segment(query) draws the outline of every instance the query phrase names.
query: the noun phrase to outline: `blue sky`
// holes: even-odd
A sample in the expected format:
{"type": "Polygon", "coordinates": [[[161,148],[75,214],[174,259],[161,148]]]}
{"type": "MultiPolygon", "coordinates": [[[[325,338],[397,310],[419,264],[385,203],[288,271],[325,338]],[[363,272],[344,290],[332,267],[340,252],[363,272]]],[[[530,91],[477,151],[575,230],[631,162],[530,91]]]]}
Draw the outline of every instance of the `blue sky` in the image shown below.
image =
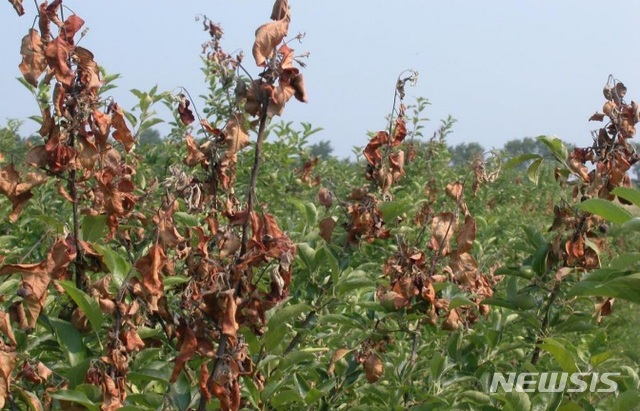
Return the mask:
{"type": "MultiPolygon", "coordinates": [[[[610,73],[628,85],[628,99],[640,99],[639,2],[630,0],[607,4],[590,0],[538,1],[489,0],[481,1],[372,0],[324,1],[290,0],[292,19],[289,35],[306,32],[303,44],[290,44],[298,52],[311,52],[307,68],[303,70],[309,101],[306,105],[292,100],[281,118],[286,121],[307,122],[325,129],[311,141],[330,140],[339,156],[349,155],[353,146],[365,146],[367,131],[383,128],[392,102],[395,80],[401,71],[410,68],[421,73],[417,86],[407,90],[407,102],[420,95],[432,102],[426,113],[431,120],[430,130],[437,128],[439,120],[450,114],[458,120],[448,143],[478,142],[488,149],[501,146],[510,139],[543,134],[554,135],[578,145],[590,145],[590,131],[599,125],[586,120],[604,104],[601,89],[610,73]]],[[[272,2],[263,0],[191,0],[180,2],[165,0],[144,1],[136,0],[85,1],[67,0],[63,3],[83,18],[90,30],[81,44],[94,52],[96,61],[110,72],[123,75],[111,96],[128,110],[136,103],[128,89],[135,88],[146,90],[158,83],[160,90],[171,90],[184,85],[194,97],[205,92],[199,54],[207,35],[194,17],[205,14],[225,30],[224,46],[227,51],[245,51],[245,66],[255,75],[258,71],[250,58],[255,29],[269,19],[272,2]]],[[[0,52],[0,121],[39,113],[32,95],[17,82],[20,41],[32,25],[36,6],[25,0],[26,16],[18,17],[7,1],[0,8],[0,23],[5,34],[0,52]]],[[[28,119],[21,130],[27,134],[36,128],[28,119]]]]}

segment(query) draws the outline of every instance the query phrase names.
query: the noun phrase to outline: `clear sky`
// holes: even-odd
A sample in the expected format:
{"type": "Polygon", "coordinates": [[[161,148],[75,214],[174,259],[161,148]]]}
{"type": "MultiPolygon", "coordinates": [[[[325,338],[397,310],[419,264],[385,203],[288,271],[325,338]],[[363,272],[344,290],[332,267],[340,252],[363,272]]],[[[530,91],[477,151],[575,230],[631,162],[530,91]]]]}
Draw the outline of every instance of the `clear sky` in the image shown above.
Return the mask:
{"type": "MultiPolygon", "coordinates": [[[[366,145],[366,131],[382,128],[391,106],[396,78],[401,71],[410,67],[421,73],[417,86],[407,90],[407,102],[420,95],[432,101],[427,113],[432,130],[449,114],[458,119],[448,143],[478,142],[486,148],[499,147],[511,139],[550,133],[578,145],[590,145],[590,131],[599,125],[586,121],[604,102],[601,89],[610,73],[628,85],[628,99],[640,100],[640,30],[640,0],[627,0],[611,3],[589,0],[468,0],[462,1],[392,0],[289,0],[292,12],[290,38],[299,32],[307,33],[302,44],[290,44],[297,52],[311,52],[307,68],[303,70],[310,103],[290,102],[282,117],[285,121],[308,122],[325,129],[311,141],[330,140],[339,156],[349,155],[352,147],[366,145]]],[[[128,110],[136,103],[128,90],[132,88],[147,90],[157,83],[162,91],[184,85],[194,97],[205,92],[199,54],[207,35],[194,17],[204,13],[225,30],[224,46],[227,51],[244,50],[246,67],[254,74],[259,73],[250,56],[256,27],[269,21],[272,0],[222,0],[152,1],[130,0],[91,1],[67,0],[63,3],[83,18],[90,30],[81,44],[94,52],[96,61],[111,73],[120,73],[119,88],[112,91],[112,97],[128,110]]],[[[39,114],[33,96],[17,82],[20,44],[36,14],[34,2],[25,1],[26,15],[19,18],[8,2],[0,3],[0,21],[3,33],[0,61],[0,121],[39,114]]],[[[27,134],[36,128],[27,120],[21,131],[27,134]]]]}

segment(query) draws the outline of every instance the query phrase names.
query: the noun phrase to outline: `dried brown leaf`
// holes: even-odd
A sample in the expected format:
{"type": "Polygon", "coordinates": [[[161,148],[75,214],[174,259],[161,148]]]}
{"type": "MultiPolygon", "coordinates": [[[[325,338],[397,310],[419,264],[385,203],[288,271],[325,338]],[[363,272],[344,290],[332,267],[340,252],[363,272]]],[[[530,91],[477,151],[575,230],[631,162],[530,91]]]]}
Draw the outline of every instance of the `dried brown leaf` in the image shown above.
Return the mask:
{"type": "Polygon", "coordinates": [[[109,108],[110,114],[112,115],[112,119],[111,124],[115,129],[113,134],[113,138],[117,141],[123,144],[126,152],[129,152],[135,143],[133,136],[129,128],[126,123],[124,113],[121,107],[117,103],[112,103],[109,108]]]}
{"type": "Polygon", "coordinates": [[[255,40],[252,51],[256,64],[261,67],[266,66],[266,60],[270,58],[278,45],[288,33],[289,22],[286,20],[280,20],[268,23],[267,23],[259,27],[256,31],[255,36],[255,40]]]}
{"type": "Polygon", "coordinates": [[[162,270],[166,264],[166,256],[159,244],[154,244],[146,255],[141,258],[136,262],[135,267],[140,274],[142,279],[141,283],[150,308],[154,312],[158,310],[158,301],[164,293],[164,288],[162,278],[162,270]]]}
{"type": "Polygon", "coordinates": [[[432,235],[429,244],[429,248],[436,251],[440,251],[440,256],[446,256],[450,251],[450,241],[454,232],[455,232],[457,224],[454,214],[449,212],[445,212],[434,216],[431,225],[431,231],[432,235]]]}
{"type": "Polygon", "coordinates": [[[16,352],[7,352],[3,350],[0,350],[0,409],[3,409],[5,404],[5,400],[9,394],[10,387],[11,383],[11,375],[15,367],[16,363],[16,352]]]}
{"type": "Polygon", "coordinates": [[[75,74],[68,63],[70,51],[74,48],[70,44],[61,37],[58,37],[54,40],[49,42],[45,47],[45,55],[47,63],[52,69],[57,80],[65,86],[70,88],[75,76],[75,74]]]}
{"type": "Polygon", "coordinates": [[[377,382],[383,373],[384,370],[382,361],[381,361],[380,357],[372,353],[366,359],[364,363],[364,367],[365,373],[366,378],[369,383],[373,383],[377,382]]]}
{"type": "Polygon", "coordinates": [[[273,7],[270,19],[275,20],[281,20],[290,18],[290,11],[288,3],[288,0],[276,0],[273,7]]]}
{"type": "Polygon", "coordinates": [[[191,103],[189,99],[183,94],[178,94],[179,99],[178,110],[179,116],[184,125],[188,125],[195,121],[195,117],[193,113],[189,107],[191,103]]]}
{"type": "Polygon", "coordinates": [[[318,200],[320,204],[321,205],[328,209],[333,203],[333,197],[331,193],[328,189],[323,187],[319,190],[318,195],[318,200]]]}
{"type": "Polygon", "coordinates": [[[174,367],[169,381],[172,383],[176,382],[185,365],[193,356],[196,352],[198,343],[196,336],[192,328],[185,324],[183,324],[179,327],[180,337],[179,347],[180,351],[174,362],[174,367]]]}
{"type": "Polygon", "coordinates": [[[13,330],[10,320],[10,315],[5,312],[0,312],[0,331],[8,338],[12,345],[17,345],[17,344],[13,330]]]}
{"type": "Polygon", "coordinates": [[[337,223],[332,217],[328,217],[319,222],[320,236],[328,243],[332,243],[332,238],[333,232],[337,224],[337,223]]]}
{"type": "Polygon", "coordinates": [[[457,235],[457,240],[458,252],[462,254],[470,251],[473,245],[477,233],[477,229],[475,219],[469,215],[467,215],[464,223],[457,235]]]}
{"type": "MultiPolygon", "coordinates": [[[[22,2],[23,4],[23,0],[9,0],[9,1],[12,5],[14,9],[20,17],[21,16],[25,14],[25,11],[22,2]]],[[[1,406],[0,406],[1,409],[3,407],[1,406]]],[[[275,5],[274,8],[275,10],[275,5]]]]}
{"type": "Polygon", "coordinates": [[[22,61],[19,66],[21,72],[26,81],[35,87],[41,74],[46,70],[47,64],[44,52],[44,46],[41,38],[38,32],[34,29],[30,29],[28,34],[22,39],[21,53],[22,57],[22,61]]]}

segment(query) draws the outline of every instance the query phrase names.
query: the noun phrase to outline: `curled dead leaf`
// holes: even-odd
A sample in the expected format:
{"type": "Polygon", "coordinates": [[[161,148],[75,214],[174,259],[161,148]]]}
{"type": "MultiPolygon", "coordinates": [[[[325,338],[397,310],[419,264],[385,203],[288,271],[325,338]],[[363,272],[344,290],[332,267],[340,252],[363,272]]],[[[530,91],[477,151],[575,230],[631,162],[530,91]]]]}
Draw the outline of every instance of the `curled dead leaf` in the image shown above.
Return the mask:
{"type": "Polygon", "coordinates": [[[279,20],[290,19],[290,11],[289,7],[288,0],[276,0],[273,6],[272,12],[270,18],[273,20],[279,20]]]}
{"type": "Polygon", "coordinates": [[[371,353],[367,358],[364,363],[364,367],[365,373],[366,378],[369,383],[373,383],[377,382],[383,373],[384,370],[382,361],[381,361],[380,357],[375,354],[371,353]]]}
{"type": "Polygon", "coordinates": [[[324,219],[319,223],[320,235],[327,243],[331,243],[332,239],[333,232],[337,224],[333,217],[328,217],[324,219]]]}
{"type": "Polygon", "coordinates": [[[261,67],[266,66],[266,60],[272,56],[275,50],[278,45],[288,33],[289,23],[287,20],[278,20],[273,22],[267,23],[259,27],[256,31],[255,36],[255,40],[252,51],[256,64],[261,67]]]}
{"type": "Polygon", "coordinates": [[[22,56],[22,61],[19,66],[20,71],[27,82],[36,88],[40,75],[46,70],[47,64],[44,52],[44,46],[41,38],[38,32],[34,29],[30,29],[28,34],[22,39],[22,44],[20,52],[22,56]]]}

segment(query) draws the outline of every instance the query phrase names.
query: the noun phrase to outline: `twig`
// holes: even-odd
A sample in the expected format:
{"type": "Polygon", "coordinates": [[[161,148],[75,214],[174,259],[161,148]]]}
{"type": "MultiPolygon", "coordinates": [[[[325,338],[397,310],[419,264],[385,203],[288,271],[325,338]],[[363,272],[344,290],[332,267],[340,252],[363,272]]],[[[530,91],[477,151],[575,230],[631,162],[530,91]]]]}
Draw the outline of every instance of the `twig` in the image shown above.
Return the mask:
{"type": "MultiPolygon", "coordinates": [[[[84,260],[84,252],[79,240],[79,227],[78,204],[78,196],[76,182],[76,169],[71,169],[69,173],[69,179],[68,183],[69,191],[72,201],[72,209],[74,245],[76,252],[76,257],[74,262],[75,276],[75,286],[80,290],[84,290],[85,276],[85,272],[86,268],[84,260]]],[[[69,147],[75,147],[75,133],[70,133],[69,142],[69,147]]]]}
{"type": "MultiPolygon", "coordinates": [[[[220,363],[220,361],[223,356],[226,349],[226,345],[228,340],[228,334],[222,334],[219,343],[211,373],[207,381],[206,386],[207,388],[213,384],[215,376],[220,363]]],[[[207,400],[205,396],[201,395],[198,407],[198,411],[205,411],[206,409],[207,400]]]]}
{"type": "Polygon", "coordinates": [[[536,346],[533,353],[531,360],[531,365],[536,365],[539,360],[540,356],[541,348],[540,344],[542,344],[544,335],[546,331],[548,324],[549,318],[549,314],[550,310],[554,303],[558,295],[559,289],[560,289],[561,281],[557,281],[552,291],[546,306],[543,311],[544,315],[541,326],[539,335],[536,342],[536,346]]]}
{"type": "Polygon", "coordinates": [[[264,96],[261,104],[262,108],[255,151],[254,162],[251,173],[246,214],[246,218],[242,226],[242,236],[240,258],[241,258],[245,255],[247,250],[248,232],[250,220],[250,216],[253,210],[255,201],[257,180],[259,171],[262,151],[262,146],[265,134],[265,130],[268,117],[269,96],[264,96]]]}

